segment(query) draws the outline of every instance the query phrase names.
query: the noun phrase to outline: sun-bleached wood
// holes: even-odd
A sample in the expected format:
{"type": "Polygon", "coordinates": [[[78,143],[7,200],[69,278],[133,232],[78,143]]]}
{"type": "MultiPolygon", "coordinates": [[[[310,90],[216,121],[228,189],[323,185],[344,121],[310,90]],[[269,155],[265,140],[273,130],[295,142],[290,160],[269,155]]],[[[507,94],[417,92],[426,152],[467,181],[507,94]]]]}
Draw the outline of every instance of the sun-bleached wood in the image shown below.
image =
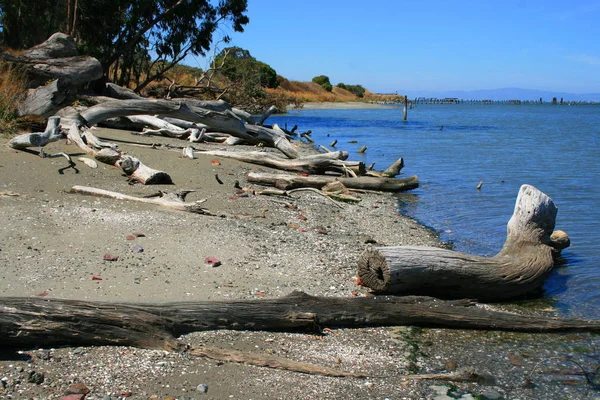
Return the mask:
{"type": "Polygon", "coordinates": [[[365,173],[365,167],[363,163],[359,162],[344,161],[348,158],[348,153],[341,151],[300,157],[295,159],[288,159],[276,156],[272,153],[260,152],[233,152],[214,150],[216,151],[203,151],[196,152],[199,156],[206,155],[234,159],[240,161],[288,171],[300,172],[316,174],[322,174],[328,172],[344,173],[347,170],[352,170],[358,173],[365,173]]]}
{"type": "Polygon", "coordinates": [[[348,189],[359,189],[392,192],[399,192],[413,189],[418,187],[418,180],[417,176],[413,176],[405,178],[385,178],[365,176],[350,178],[331,176],[302,176],[285,174],[250,172],[247,177],[249,182],[263,184],[273,186],[283,190],[287,190],[305,187],[310,187],[319,189],[331,182],[336,181],[341,181],[348,189]]]}
{"type": "Polygon", "coordinates": [[[378,292],[400,294],[423,294],[446,298],[472,298],[484,301],[499,301],[522,298],[539,292],[543,284],[555,265],[554,258],[555,253],[567,245],[563,234],[552,238],[557,210],[553,202],[547,195],[530,185],[523,185],[520,189],[513,214],[507,226],[507,236],[503,248],[496,256],[489,258],[439,248],[406,246],[379,247],[367,250],[361,256],[358,262],[358,276],[364,285],[378,292]]]}
{"type": "Polygon", "coordinates": [[[8,142],[8,144],[11,148],[18,149],[23,149],[31,147],[39,147],[42,154],[43,153],[41,149],[49,143],[57,141],[61,139],[65,139],[66,135],[62,132],[60,124],[60,117],[56,116],[49,118],[44,132],[40,132],[17,135],[8,142]]]}

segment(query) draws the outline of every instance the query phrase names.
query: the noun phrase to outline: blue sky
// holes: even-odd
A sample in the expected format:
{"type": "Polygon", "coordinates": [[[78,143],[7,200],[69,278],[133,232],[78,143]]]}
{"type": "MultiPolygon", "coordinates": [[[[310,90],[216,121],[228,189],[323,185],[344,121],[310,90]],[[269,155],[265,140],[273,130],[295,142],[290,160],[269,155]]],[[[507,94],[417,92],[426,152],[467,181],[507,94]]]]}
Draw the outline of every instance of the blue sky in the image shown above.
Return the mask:
{"type": "MultiPolygon", "coordinates": [[[[235,33],[228,29],[221,31],[233,38],[232,44],[247,49],[257,59],[271,65],[280,75],[293,80],[308,81],[317,75],[327,75],[333,83],[360,84],[374,92],[467,90],[492,89],[510,87],[578,93],[600,92],[600,1],[570,0],[557,1],[483,0],[476,1],[404,0],[357,1],[351,0],[287,0],[283,1],[249,0],[248,11],[250,22],[243,33],[235,33]]],[[[206,67],[206,60],[188,60],[188,64],[206,67]]]]}

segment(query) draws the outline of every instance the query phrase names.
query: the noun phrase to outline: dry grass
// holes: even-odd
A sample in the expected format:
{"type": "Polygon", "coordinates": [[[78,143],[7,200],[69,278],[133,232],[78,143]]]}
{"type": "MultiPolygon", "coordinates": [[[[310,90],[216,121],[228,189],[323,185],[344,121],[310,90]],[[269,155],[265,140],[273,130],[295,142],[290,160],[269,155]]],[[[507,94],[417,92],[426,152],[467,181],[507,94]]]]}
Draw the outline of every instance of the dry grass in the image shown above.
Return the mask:
{"type": "Polygon", "coordinates": [[[9,65],[2,63],[0,66],[0,133],[4,135],[11,135],[17,132],[24,120],[17,118],[16,111],[20,101],[22,101],[27,91],[27,79],[25,73],[9,65]]]}
{"type": "Polygon", "coordinates": [[[395,102],[399,103],[403,101],[403,96],[393,95],[383,95],[373,93],[367,90],[364,97],[360,98],[347,90],[334,86],[332,92],[328,92],[319,85],[312,82],[308,82],[290,81],[280,76],[280,84],[278,88],[269,90],[270,92],[283,94],[288,97],[295,98],[302,102],[351,102],[356,101],[395,102]]]}
{"type": "Polygon", "coordinates": [[[357,101],[361,100],[351,93],[343,89],[336,87],[333,88],[332,92],[328,92],[319,85],[312,82],[307,82],[291,81],[280,77],[280,83],[278,88],[273,90],[275,92],[284,94],[287,96],[296,98],[302,102],[336,102],[357,101]]]}

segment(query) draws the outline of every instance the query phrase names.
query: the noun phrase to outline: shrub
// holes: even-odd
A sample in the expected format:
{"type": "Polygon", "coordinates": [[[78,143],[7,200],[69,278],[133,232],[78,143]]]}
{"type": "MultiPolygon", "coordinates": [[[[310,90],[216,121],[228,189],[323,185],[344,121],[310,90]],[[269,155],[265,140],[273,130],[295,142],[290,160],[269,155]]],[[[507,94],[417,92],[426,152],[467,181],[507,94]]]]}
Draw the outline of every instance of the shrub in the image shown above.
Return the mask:
{"type": "Polygon", "coordinates": [[[216,56],[214,64],[218,66],[222,65],[219,72],[228,78],[231,82],[250,81],[254,84],[266,88],[276,88],[279,83],[276,72],[271,66],[252,57],[249,51],[238,47],[230,47],[223,50],[216,56]]]}
{"type": "Polygon", "coordinates": [[[332,91],[333,87],[330,83],[324,83],[326,84],[322,84],[321,87],[327,91],[330,92],[332,91]]]}
{"type": "Polygon", "coordinates": [[[333,87],[330,82],[330,78],[324,75],[320,75],[313,78],[312,81],[313,82],[319,85],[325,89],[326,91],[331,92],[333,87]]]}

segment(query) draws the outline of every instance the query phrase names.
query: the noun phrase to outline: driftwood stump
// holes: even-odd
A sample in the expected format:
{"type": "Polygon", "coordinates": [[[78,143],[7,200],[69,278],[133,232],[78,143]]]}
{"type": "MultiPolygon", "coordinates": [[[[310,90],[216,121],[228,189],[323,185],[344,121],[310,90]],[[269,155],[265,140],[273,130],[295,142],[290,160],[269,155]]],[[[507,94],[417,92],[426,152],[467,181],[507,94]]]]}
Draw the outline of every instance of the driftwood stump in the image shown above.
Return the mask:
{"type": "Polygon", "coordinates": [[[500,301],[521,298],[538,292],[554,266],[554,253],[568,246],[568,236],[565,240],[566,234],[553,234],[557,209],[551,199],[533,186],[523,185],[519,192],[514,212],[507,226],[507,238],[501,251],[495,257],[487,258],[439,248],[406,246],[380,247],[365,251],[361,256],[358,263],[358,276],[364,285],[378,292],[400,294],[425,294],[445,298],[473,298],[483,301],[500,301]]]}

